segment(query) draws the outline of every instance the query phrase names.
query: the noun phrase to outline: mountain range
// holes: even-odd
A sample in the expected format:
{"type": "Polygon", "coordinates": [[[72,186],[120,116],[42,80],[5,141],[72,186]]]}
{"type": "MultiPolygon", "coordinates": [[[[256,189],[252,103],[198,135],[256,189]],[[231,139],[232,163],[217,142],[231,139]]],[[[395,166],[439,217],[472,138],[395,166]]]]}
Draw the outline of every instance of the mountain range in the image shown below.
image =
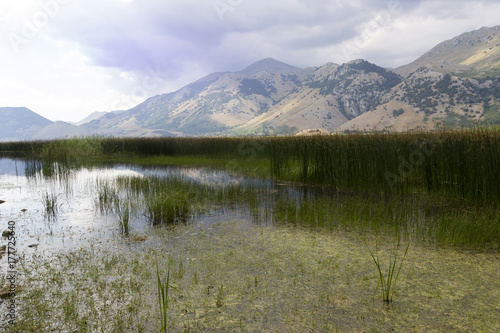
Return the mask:
{"type": "Polygon", "coordinates": [[[53,123],[25,108],[0,108],[0,115],[10,123],[0,125],[0,140],[52,139],[56,137],[89,135],[138,136],[192,136],[257,135],[359,131],[393,131],[430,130],[445,126],[450,127],[466,126],[475,122],[500,123],[500,25],[465,33],[437,45],[410,64],[394,69],[385,68],[361,59],[342,64],[327,63],[319,67],[297,68],[270,58],[258,61],[238,72],[225,72],[213,73],[174,92],[152,97],[131,109],[123,111],[95,113],[74,125],[60,122],[53,123]],[[26,117],[30,111],[33,117],[26,117]]]}

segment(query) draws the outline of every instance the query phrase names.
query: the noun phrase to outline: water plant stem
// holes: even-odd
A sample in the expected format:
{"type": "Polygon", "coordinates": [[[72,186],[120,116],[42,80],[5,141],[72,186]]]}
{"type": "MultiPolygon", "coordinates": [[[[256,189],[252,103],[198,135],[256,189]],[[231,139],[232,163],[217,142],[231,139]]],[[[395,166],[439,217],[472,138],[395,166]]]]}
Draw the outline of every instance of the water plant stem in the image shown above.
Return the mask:
{"type": "Polygon", "coordinates": [[[160,331],[163,333],[167,333],[167,312],[169,304],[169,288],[171,287],[175,289],[174,287],[170,285],[170,275],[168,269],[167,274],[166,280],[162,281],[159,270],[158,262],[156,259],[157,277],[158,300],[160,312],[161,326],[162,330],[160,331]]]}
{"type": "Polygon", "coordinates": [[[383,302],[387,303],[391,303],[393,301],[393,297],[395,290],[397,281],[405,258],[408,252],[409,246],[410,244],[407,245],[404,253],[402,257],[399,256],[400,240],[398,237],[397,245],[395,249],[391,248],[389,258],[389,263],[388,270],[385,277],[381,266],[380,260],[378,256],[378,244],[376,244],[375,254],[369,247],[364,239],[364,243],[368,250],[377,268],[379,274],[379,278],[376,290],[380,284],[382,291],[382,298],[383,302]]]}

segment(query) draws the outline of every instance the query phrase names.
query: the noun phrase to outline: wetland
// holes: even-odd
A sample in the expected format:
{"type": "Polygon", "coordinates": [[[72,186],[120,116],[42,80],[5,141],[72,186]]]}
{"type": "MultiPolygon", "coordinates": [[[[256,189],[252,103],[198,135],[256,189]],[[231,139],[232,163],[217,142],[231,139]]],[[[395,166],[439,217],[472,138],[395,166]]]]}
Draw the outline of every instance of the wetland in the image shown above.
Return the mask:
{"type": "Polygon", "coordinates": [[[470,130],[462,133],[387,135],[357,135],[334,138],[269,138],[114,139],[94,138],[60,141],[3,144],[0,148],[0,219],[0,229],[15,233],[0,240],[6,247],[0,260],[1,314],[0,330],[7,332],[340,332],[464,332],[494,332],[500,330],[500,256],[498,250],[500,234],[499,200],[500,136],[498,131],[470,130]],[[160,297],[159,280],[168,285],[168,308],[160,297]]]}

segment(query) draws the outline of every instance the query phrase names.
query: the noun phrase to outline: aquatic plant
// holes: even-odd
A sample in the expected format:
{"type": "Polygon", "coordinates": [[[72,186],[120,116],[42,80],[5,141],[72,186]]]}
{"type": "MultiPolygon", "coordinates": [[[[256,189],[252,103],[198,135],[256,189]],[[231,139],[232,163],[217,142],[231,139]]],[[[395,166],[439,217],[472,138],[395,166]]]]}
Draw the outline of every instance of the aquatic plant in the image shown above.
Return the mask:
{"type": "Polygon", "coordinates": [[[52,193],[45,192],[45,193],[42,198],[42,202],[44,206],[44,210],[45,216],[49,221],[51,220],[55,220],[59,211],[58,197],[56,194],[52,193]]]}
{"type": "Polygon", "coordinates": [[[46,141],[43,145],[38,147],[38,154],[43,158],[49,160],[66,161],[79,159],[84,157],[97,156],[101,154],[103,149],[101,143],[102,138],[97,136],[91,137],[75,138],[60,140],[46,141]]]}
{"type": "Polygon", "coordinates": [[[105,181],[97,180],[96,187],[97,193],[97,197],[94,201],[96,208],[103,214],[114,212],[112,211],[117,208],[119,203],[118,194],[116,190],[109,182],[105,181]]]}
{"type": "Polygon", "coordinates": [[[165,190],[149,196],[146,199],[146,218],[154,225],[178,222],[185,222],[191,210],[191,206],[189,198],[191,194],[173,190],[169,191],[165,190]]]}
{"type": "Polygon", "coordinates": [[[172,288],[176,291],[176,288],[170,284],[170,272],[168,269],[166,280],[162,280],[160,275],[158,262],[156,258],[157,278],[158,302],[159,306],[161,323],[162,333],[167,333],[167,312],[169,305],[169,289],[172,288]]]}
{"type": "Polygon", "coordinates": [[[379,275],[376,291],[380,285],[381,286],[382,298],[383,302],[387,303],[391,303],[393,301],[393,297],[395,290],[397,281],[405,258],[408,252],[409,246],[410,244],[407,245],[403,256],[399,256],[400,242],[399,238],[398,238],[396,247],[390,249],[388,269],[384,277],[384,273],[382,270],[381,263],[378,254],[378,244],[376,243],[375,253],[369,248],[365,239],[364,242],[366,247],[370,253],[371,257],[377,268],[379,275]]]}
{"type": "Polygon", "coordinates": [[[116,210],[118,217],[119,224],[121,233],[126,236],[128,236],[129,232],[129,228],[130,216],[131,209],[129,200],[121,201],[123,200],[118,200],[116,204],[116,210]]]}

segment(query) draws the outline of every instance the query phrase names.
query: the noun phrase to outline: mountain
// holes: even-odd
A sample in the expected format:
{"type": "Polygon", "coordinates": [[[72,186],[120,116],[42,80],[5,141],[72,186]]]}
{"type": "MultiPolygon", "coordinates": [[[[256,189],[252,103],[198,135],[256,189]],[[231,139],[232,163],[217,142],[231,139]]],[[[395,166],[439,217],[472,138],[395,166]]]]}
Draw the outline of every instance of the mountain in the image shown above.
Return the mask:
{"type": "Polygon", "coordinates": [[[107,135],[130,136],[181,136],[286,134],[313,129],[325,131],[368,130],[399,131],[421,129],[432,129],[444,126],[464,126],[475,121],[484,120],[495,123],[500,122],[500,83],[498,78],[500,71],[500,26],[469,32],[439,44],[412,63],[393,70],[386,69],[361,59],[342,64],[328,63],[319,67],[297,68],[271,58],[262,59],[237,72],[223,72],[211,74],[173,93],[155,96],[124,113],[102,117],[83,125],[89,130],[107,135]]]}
{"type": "Polygon", "coordinates": [[[0,123],[0,141],[30,140],[33,135],[44,127],[51,124],[51,121],[39,115],[27,108],[23,107],[0,107],[0,119],[3,119],[0,123]]]}
{"type": "Polygon", "coordinates": [[[452,39],[440,43],[410,64],[397,68],[396,73],[406,76],[421,67],[425,67],[437,72],[472,78],[478,78],[491,77],[500,75],[500,26],[490,27],[484,27],[478,30],[464,33],[452,39]]]}
{"type": "Polygon", "coordinates": [[[285,133],[291,130],[322,129],[331,130],[350,120],[368,111],[381,103],[381,99],[388,90],[401,82],[401,78],[392,72],[363,60],[357,60],[341,65],[329,63],[317,68],[309,68],[301,72],[294,88],[288,95],[275,103],[265,112],[248,122],[235,128],[233,132],[243,134],[266,134],[285,133]]]}
{"type": "MultiPolygon", "coordinates": [[[[107,112],[101,111],[102,112],[97,111],[90,114],[90,115],[83,119],[73,124],[73,125],[80,126],[88,123],[94,120],[101,118],[101,117],[106,115],[111,112],[107,112]]],[[[126,111],[113,111],[110,113],[119,114],[124,112],[126,111]]]]}
{"type": "Polygon", "coordinates": [[[401,82],[401,78],[396,74],[383,68],[359,59],[343,65],[329,64],[320,67],[300,69],[267,57],[238,72],[214,73],[176,92],[152,97],[136,107],[122,114],[103,117],[83,125],[90,130],[99,131],[105,135],[163,136],[269,134],[287,133],[308,128],[325,128],[330,130],[363,113],[379,103],[380,98],[386,90],[401,82]]]}
{"type": "Polygon", "coordinates": [[[300,73],[301,69],[284,63],[276,60],[272,58],[265,58],[250,65],[238,73],[239,74],[245,77],[248,77],[257,74],[261,72],[266,72],[271,74],[275,74],[294,75],[300,73]]]}
{"type": "Polygon", "coordinates": [[[290,134],[299,132],[303,134],[354,131],[393,131],[430,130],[443,127],[459,127],[481,122],[500,124],[500,26],[468,32],[437,45],[410,64],[391,70],[360,59],[341,64],[327,63],[319,67],[297,68],[271,58],[262,59],[239,71],[212,73],[174,92],[155,96],[126,111],[95,113],[80,122],[78,127],[63,123],[39,125],[32,128],[27,121],[25,127],[10,126],[14,133],[1,135],[12,137],[22,132],[23,138],[47,138],[92,134],[141,137],[182,136],[259,135],[290,134]]]}
{"type": "Polygon", "coordinates": [[[32,135],[30,139],[35,140],[49,140],[63,138],[79,137],[83,137],[92,135],[93,133],[83,127],[79,127],[62,121],[57,121],[46,126],[41,129],[32,135]]]}

